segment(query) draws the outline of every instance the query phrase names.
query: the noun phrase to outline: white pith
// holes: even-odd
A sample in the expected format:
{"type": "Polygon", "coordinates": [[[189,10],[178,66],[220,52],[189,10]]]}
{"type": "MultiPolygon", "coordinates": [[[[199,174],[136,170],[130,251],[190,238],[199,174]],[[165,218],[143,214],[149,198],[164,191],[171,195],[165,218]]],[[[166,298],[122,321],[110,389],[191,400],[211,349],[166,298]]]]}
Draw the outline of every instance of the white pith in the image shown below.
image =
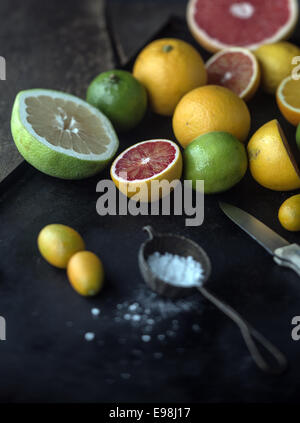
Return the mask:
{"type": "MultiPolygon", "coordinates": [[[[295,25],[298,18],[298,2],[294,0],[289,0],[289,8],[291,17],[286,24],[279,29],[272,37],[264,39],[259,43],[242,46],[242,48],[246,48],[250,50],[254,50],[258,48],[262,43],[265,44],[273,43],[280,40],[285,38],[289,34],[290,28],[295,25]]],[[[213,38],[203,30],[199,28],[194,19],[195,6],[198,0],[189,0],[187,7],[187,20],[192,32],[199,35],[200,38],[207,40],[207,42],[219,50],[224,49],[229,47],[231,45],[225,44],[214,38],[213,38]]]]}
{"type": "Polygon", "coordinates": [[[207,61],[205,65],[206,69],[218,59],[222,56],[228,54],[226,53],[238,52],[244,54],[249,57],[252,63],[253,67],[253,71],[252,76],[248,84],[248,86],[238,95],[242,98],[245,97],[252,88],[256,81],[257,76],[258,72],[258,64],[257,60],[253,54],[247,49],[240,47],[231,47],[216,53],[207,61]]]}
{"type": "MultiPolygon", "coordinates": [[[[29,133],[44,146],[53,150],[79,159],[92,161],[109,159],[116,150],[118,146],[118,139],[110,122],[107,117],[95,108],[84,101],[70,94],[44,89],[35,89],[22,92],[19,97],[19,115],[22,124],[29,133]],[[38,135],[27,119],[28,115],[25,102],[26,98],[42,96],[40,95],[51,97],[56,99],[59,98],[64,100],[73,102],[76,104],[86,108],[101,121],[101,124],[109,138],[111,142],[106,147],[106,152],[99,154],[90,153],[88,154],[82,154],[70,149],[66,149],[60,146],[55,146],[51,143],[47,141],[47,139],[38,135]]],[[[76,134],[79,130],[76,126],[77,122],[73,119],[70,123],[69,128],[63,130],[72,132],[76,134]]],[[[64,129],[64,122],[60,115],[56,115],[57,123],[57,127],[64,129]]]]}
{"type": "MultiPolygon", "coordinates": [[[[291,105],[290,104],[286,102],[283,92],[283,90],[285,86],[287,81],[293,79],[291,76],[288,76],[281,82],[278,88],[278,96],[282,102],[283,103],[290,109],[298,113],[300,113],[300,108],[296,108],[291,105]]],[[[299,83],[300,85],[300,82],[299,83]]]]}
{"type": "MultiPolygon", "coordinates": [[[[159,176],[164,173],[170,168],[172,167],[177,160],[180,153],[180,149],[179,149],[178,145],[171,141],[166,139],[155,139],[151,140],[148,140],[141,142],[129,147],[120,154],[114,161],[111,168],[111,172],[114,178],[122,182],[131,183],[139,183],[150,180],[159,176]],[[143,179],[139,179],[130,181],[121,177],[115,173],[115,168],[118,161],[123,157],[125,153],[142,144],[148,143],[151,142],[166,142],[170,144],[174,147],[176,151],[174,160],[161,172],[151,177],[143,179]]],[[[149,158],[148,162],[151,159],[149,158]]]]}

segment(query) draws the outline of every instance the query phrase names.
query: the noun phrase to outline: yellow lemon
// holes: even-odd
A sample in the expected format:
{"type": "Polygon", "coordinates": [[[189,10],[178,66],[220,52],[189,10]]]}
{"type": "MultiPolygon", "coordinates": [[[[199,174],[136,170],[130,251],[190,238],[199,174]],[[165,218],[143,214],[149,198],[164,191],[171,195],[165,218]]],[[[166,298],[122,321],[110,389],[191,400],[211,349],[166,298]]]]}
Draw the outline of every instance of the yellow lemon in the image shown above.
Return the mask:
{"type": "Polygon", "coordinates": [[[255,54],[259,62],[261,69],[261,84],[263,89],[268,93],[275,94],[278,86],[283,79],[290,75],[294,67],[298,62],[292,64],[292,59],[297,56],[300,56],[300,48],[293,44],[285,41],[263,45],[256,50],[255,54]]]}
{"type": "Polygon", "coordinates": [[[247,147],[249,158],[249,165],[252,176],[258,183],[267,188],[278,191],[288,191],[300,188],[300,172],[294,159],[291,152],[285,136],[277,120],[275,119],[265,124],[255,132],[249,142],[247,147]]]}
{"type": "Polygon", "coordinates": [[[70,258],[77,252],[85,249],[85,244],[79,233],[70,227],[62,224],[50,224],[43,228],[38,235],[38,247],[41,254],[47,262],[48,261],[51,265],[60,268],[66,268],[70,258]]]}
{"type": "Polygon", "coordinates": [[[227,132],[233,135],[241,141],[245,141],[248,135],[250,127],[250,114],[246,103],[234,93],[230,90],[224,87],[213,85],[206,85],[208,86],[199,87],[189,92],[181,99],[176,108],[173,118],[173,129],[177,139],[184,148],[196,138],[203,134],[215,131],[222,131],[227,132]]]}
{"type": "Polygon", "coordinates": [[[282,226],[286,229],[290,231],[300,231],[300,193],[291,197],[284,201],[284,202],[279,209],[278,216],[280,222],[282,226]]]}
{"type": "Polygon", "coordinates": [[[67,270],[67,275],[70,282],[72,286],[80,295],[85,296],[93,296],[97,294],[101,289],[103,285],[104,279],[104,272],[103,265],[100,259],[93,253],[89,251],[81,251],[72,256],[68,263],[67,270]]]}
{"type": "Polygon", "coordinates": [[[133,67],[133,75],[144,85],[148,92],[150,103],[154,112],[162,115],[171,116],[177,104],[183,95],[189,91],[199,86],[206,84],[207,80],[207,75],[204,63],[201,56],[193,46],[181,40],[173,38],[166,38],[154,41],[145,47],[138,56],[133,67]]]}

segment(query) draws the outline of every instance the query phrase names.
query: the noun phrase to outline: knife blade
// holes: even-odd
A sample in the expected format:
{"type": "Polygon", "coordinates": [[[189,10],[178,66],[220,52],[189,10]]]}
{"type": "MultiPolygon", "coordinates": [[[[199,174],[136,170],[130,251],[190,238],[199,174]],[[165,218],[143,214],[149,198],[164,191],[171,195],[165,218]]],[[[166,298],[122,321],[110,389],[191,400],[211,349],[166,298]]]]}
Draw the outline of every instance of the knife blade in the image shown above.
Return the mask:
{"type": "Polygon", "coordinates": [[[224,202],[219,202],[220,207],[227,217],[228,217],[256,241],[272,255],[275,255],[275,250],[279,248],[285,247],[290,245],[290,243],[271,229],[266,225],[250,214],[237,207],[224,202]]]}

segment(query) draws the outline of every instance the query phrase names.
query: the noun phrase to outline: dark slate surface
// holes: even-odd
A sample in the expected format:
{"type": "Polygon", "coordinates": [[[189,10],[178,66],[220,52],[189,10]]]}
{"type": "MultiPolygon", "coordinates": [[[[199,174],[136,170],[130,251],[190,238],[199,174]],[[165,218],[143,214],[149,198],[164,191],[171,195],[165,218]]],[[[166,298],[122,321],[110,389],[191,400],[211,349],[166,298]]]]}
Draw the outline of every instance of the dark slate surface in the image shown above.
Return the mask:
{"type": "MultiPolygon", "coordinates": [[[[223,199],[236,204],[254,214],[291,242],[298,241],[298,234],[287,234],[277,222],[276,213],[280,204],[291,193],[275,193],[259,186],[248,176],[230,192],[221,196],[207,196],[205,200],[205,222],[200,228],[185,228],[184,217],[164,216],[149,217],[115,216],[99,217],[96,212],[96,184],[99,179],[108,177],[108,171],[91,179],[77,182],[57,180],[46,176],[25,165],[20,178],[3,190],[0,199],[0,314],[7,319],[7,341],[0,343],[0,401],[205,401],[210,402],[231,401],[298,401],[300,388],[299,343],[291,340],[291,318],[299,314],[300,297],[299,279],[292,271],[276,266],[266,252],[231,223],[218,208],[217,201],[223,199]],[[144,285],[138,270],[137,259],[138,248],[146,235],[140,230],[144,224],[152,224],[157,230],[174,232],[189,236],[203,246],[211,258],[213,269],[209,287],[239,311],[286,354],[290,363],[289,371],[281,377],[268,376],[260,372],[251,361],[238,331],[230,321],[198,295],[188,300],[189,310],[182,303],[170,304],[154,298],[144,285]],[[36,247],[36,238],[40,228],[51,222],[59,222],[71,225],[84,235],[88,249],[97,252],[102,259],[107,273],[106,288],[99,297],[88,300],[80,297],[70,287],[63,271],[54,269],[41,259],[36,247]],[[147,332],[144,324],[135,325],[123,318],[128,305],[137,301],[143,306],[143,311],[150,309],[150,317],[156,321],[150,333],[153,338],[147,344],[140,338],[147,332]],[[86,331],[95,331],[95,341],[88,343],[83,339],[86,331]],[[92,307],[100,307],[101,313],[98,319],[93,319],[90,311],[92,307]],[[167,335],[163,342],[156,337],[161,334],[167,335]]],[[[121,148],[146,138],[162,137],[173,138],[170,119],[149,115],[132,133],[120,136],[121,148]]],[[[253,121],[252,131],[271,118],[278,117],[286,130],[290,142],[294,141],[294,129],[282,121],[273,98],[259,94],[250,104],[253,121]]],[[[183,23],[176,21],[158,36],[175,36],[192,41],[183,23]]]]}
{"type": "Polygon", "coordinates": [[[125,62],[136,53],[137,49],[139,48],[160,29],[163,24],[169,19],[170,15],[175,15],[183,18],[185,15],[187,0],[182,0],[110,0],[107,3],[109,21],[116,44],[117,50],[122,62],[125,62]]]}
{"type": "Polygon", "coordinates": [[[22,89],[37,88],[48,88],[60,90],[83,96],[90,79],[102,71],[111,68],[113,63],[110,42],[107,34],[104,13],[104,0],[90,0],[84,1],[76,0],[52,1],[48,2],[35,0],[10,0],[0,2],[0,55],[5,57],[7,70],[6,81],[0,81],[1,87],[0,116],[0,181],[18,165],[22,160],[12,141],[10,133],[10,118],[11,108],[16,94],[22,89]]]}

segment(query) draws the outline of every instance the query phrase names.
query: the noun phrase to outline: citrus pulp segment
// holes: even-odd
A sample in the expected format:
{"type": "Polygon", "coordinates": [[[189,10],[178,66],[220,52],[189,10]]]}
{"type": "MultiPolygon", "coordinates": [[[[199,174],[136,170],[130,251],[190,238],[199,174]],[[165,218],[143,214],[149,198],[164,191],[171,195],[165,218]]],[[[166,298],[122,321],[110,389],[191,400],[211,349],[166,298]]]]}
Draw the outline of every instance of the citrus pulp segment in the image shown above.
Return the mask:
{"type": "Polygon", "coordinates": [[[254,54],[245,48],[233,47],[219,52],[214,55],[206,62],[206,66],[208,77],[208,84],[220,85],[232,90],[232,91],[245,100],[249,100],[255,93],[259,85],[260,79],[260,70],[258,62],[254,54]]]}
{"type": "Polygon", "coordinates": [[[138,193],[141,195],[141,201],[157,200],[161,194],[158,197],[151,193],[151,182],[165,180],[169,182],[180,179],[182,172],[182,158],[180,150],[177,144],[169,140],[156,139],[154,140],[149,140],[138,143],[130,147],[120,154],[114,161],[111,167],[111,175],[112,179],[120,191],[129,197],[131,197],[138,193]],[[145,193],[141,192],[145,187],[145,193]]]}

